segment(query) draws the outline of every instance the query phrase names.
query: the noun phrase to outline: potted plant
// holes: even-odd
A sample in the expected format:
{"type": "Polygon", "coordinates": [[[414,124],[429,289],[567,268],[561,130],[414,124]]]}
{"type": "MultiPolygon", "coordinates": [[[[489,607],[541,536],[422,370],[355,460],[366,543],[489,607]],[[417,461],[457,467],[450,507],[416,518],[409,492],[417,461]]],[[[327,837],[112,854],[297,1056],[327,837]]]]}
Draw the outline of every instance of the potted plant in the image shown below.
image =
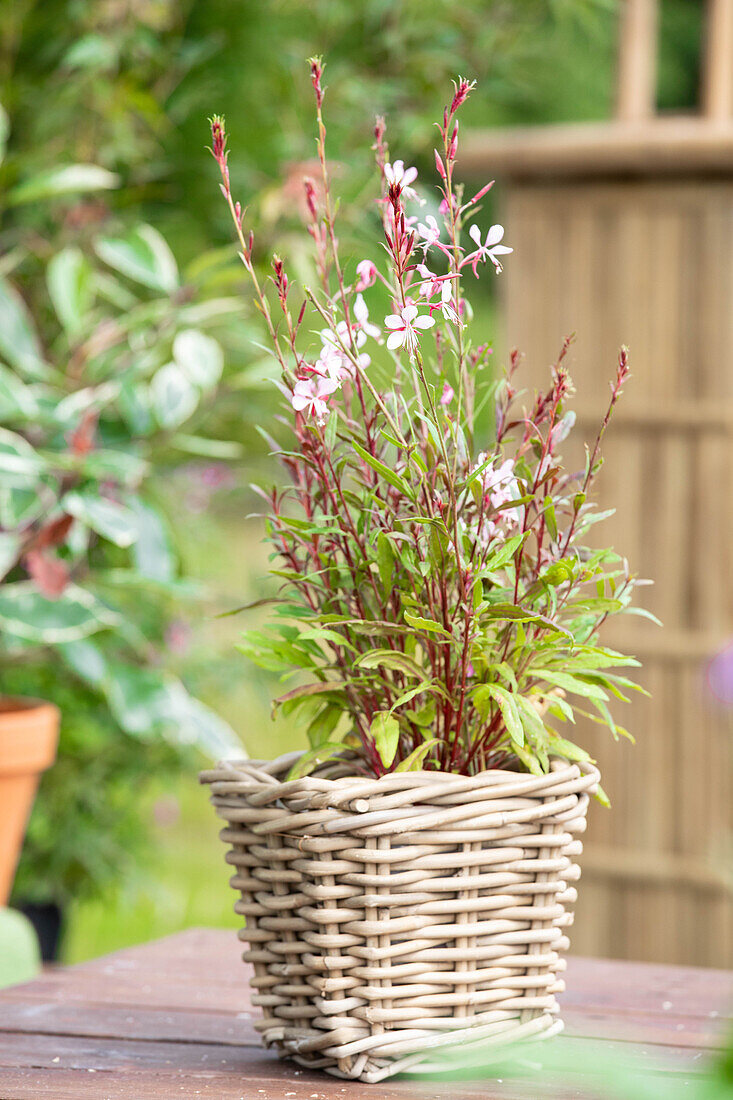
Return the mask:
{"type": "Polygon", "coordinates": [[[6,904],[9,897],[23,837],[40,775],[53,763],[58,738],[59,712],[56,706],[35,698],[0,697],[0,907],[6,904]]]}
{"type": "Polygon", "coordinates": [[[67,216],[69,243],[51,247],[41,236],[15,228],[3,236],[8,248],[0,284],[0,902],[7,900],[39,772],[51,762],[58,734],[58,703],[63,703],[59,766],[45,777],[12,902],[58,927],[59,910],[68,900],[106,889],[130,868],[140,851],[139,795],[152,778],[190,764],[192,745],[214,758],[240,745],[228,725],[189,692],[171,666],[177,663],[170,633],[182,608],[201,598],[203,589],[182,577],[174,524],[168,520],[160,473],[182,464],[236,457],[240,445],[211,438],[211,423],[224,390],[221,336],[237,300],[220,294],[238,275],[215,253],[182,274],[163,236],[147,225],[111,229],[107,210],[78,200],[76,192],[115,181],[110,173],[80,172],[74,167],[25,179],[9,194],[12,204],[43,203],[68,189],[73,205],[67,216]],[[38,694],[51,702],[35,704],[38,694]]]}
{"type": "Polygon", "coordinates": [[[565,469],[558,451],[573,423],[566,341],[544,392],[523,398],[517,390],[518,354],[502,378],[487,371],[489,346],[471,342],[465,279],[500,267],[508,252],[500,225],[481,232],[474,218],[490,184],[468,199],[455,181],[459,112],[473,85],[460,79],[440,124],[436,162],[440,205],[433,215],[419,212],[415,169],[389,157],[383,121],[377,121],[375,147],[382,188],[379,200],[386,262],[363,258],[354,266],[341,261],[326,159],[321,62],[310,62],[317,110],[320,181],[305,184],[320,287],[296,296],[280,258],[272,260],[273,301],[255,268],[253,237],[230,190],[223,122],[213,119],[213,151],[260,310],[280,367],[289,439],[277,449],[289,476],[287,487],[266,493],[268,531],[279,589],[270,628],[246,633],[242,649],[261,666],[297,680],[275,703],[307,720],[310,749],[268,762],[228,763],[202,774],[221,817],[243,918],[263,1041],[301,1063],[374,1083],[399,1072],[430,1073],[441,1067],[441,1052],[460,1042],[463,1058],[486,1059],[494,1045],[558,1032],[557,1002],[588,797],[605,799],[590,755],[558,729],[586,713],[621,735],[607,704],[635,686],[619,671],[638,662],[600,645],[596,633],[606,618],[628,608],[635,581],[612,550],[587,548],[584,537],[599,515],[590,498],[603,435],[629,372],[622,349],[605,419],[579,475],[565,469]],[[369,316],[380,289],[389,302],[382,325],[369,316]]]}

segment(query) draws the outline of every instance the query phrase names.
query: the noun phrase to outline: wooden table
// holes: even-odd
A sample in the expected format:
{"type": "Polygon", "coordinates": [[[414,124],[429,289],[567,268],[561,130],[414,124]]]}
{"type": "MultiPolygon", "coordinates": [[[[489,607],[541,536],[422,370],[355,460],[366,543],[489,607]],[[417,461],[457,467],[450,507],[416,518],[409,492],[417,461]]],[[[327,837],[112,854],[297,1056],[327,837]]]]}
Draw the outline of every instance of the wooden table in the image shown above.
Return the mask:
{"type": "MultiPolygon", "coordinates": [[[[89,1098],[96,1100],[150,1100],[198,1096],[227,1100],[389,1100],[406,1097],[491,1100],[495,1097],[537,1100],[537,1083],[498,1083],[488,1077],[480,1082],[419,1082],[399,1080],[371,1086],[347,1082],[283,1062],[260,1048],[253,1027],[245,970],[239,959],[241,948],[231,931],[192,930],[69,968],[46,972],[38,980],[0,992],[0,1099],[5,1100],[89,1098]]],[[[633,1051],[642,1063],[657,1066],[660,1074],[659,1097],[667,1096],[663,1081],[671,1073],[677,1083],[701,1071],[712,1050],[720,1046],[733,1001],[733,981],[729,972],[573,958],[568,961],[567,990],[562,999],[568,1039],[561,1039],[574,1057],[596,1039],[602,1055],[633,1051]]],[[[558,1091],[540,1094],[569,1098],[601,1095],[588,1086],[568,1085],[567,1080],[558,1091]]]]}

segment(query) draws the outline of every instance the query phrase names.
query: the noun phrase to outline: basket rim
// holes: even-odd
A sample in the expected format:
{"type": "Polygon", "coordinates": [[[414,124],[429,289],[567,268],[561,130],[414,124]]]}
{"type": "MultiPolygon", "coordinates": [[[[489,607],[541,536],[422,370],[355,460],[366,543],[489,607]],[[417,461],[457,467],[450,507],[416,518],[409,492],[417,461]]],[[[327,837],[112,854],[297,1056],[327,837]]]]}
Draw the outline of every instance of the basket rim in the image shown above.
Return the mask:
{"type": "Polygon", "coordinates": [[[202,771],[199,776],[200,782],[211,786],[213,795],[247,791],[269,802],[283,798],[320,795],[324,804],[333,807],[390,795],[449,796],[493,789],[509,795],[550,796],[554,788],[571,783],[580,791],[594,792],[600,780],[600,772],[593,762],[572,762],[560,757],[551,758],[550,770],[540,775],[504,769],[488,769],[470,777],[448,772],[429,771],[391,772],[379,778],[343,775],[333,778],[320,776],[316,773],[291,780],[283,778],[302,754],[299,749],[267,761],[244,759],[228,759],[219,762],[215,768],[202,771]]]}

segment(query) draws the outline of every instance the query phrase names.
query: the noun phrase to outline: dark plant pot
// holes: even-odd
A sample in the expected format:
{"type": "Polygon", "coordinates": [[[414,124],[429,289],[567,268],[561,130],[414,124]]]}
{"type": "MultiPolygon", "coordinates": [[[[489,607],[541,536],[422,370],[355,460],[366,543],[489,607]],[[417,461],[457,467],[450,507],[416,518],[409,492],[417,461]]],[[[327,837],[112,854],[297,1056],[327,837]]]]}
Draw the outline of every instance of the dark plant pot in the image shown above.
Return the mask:
{"type": "Polygon", "coordinates": [[[64,914],[60,906],[53,902],[46,903],[21,903],[13,907],[24,914],[32,924],[38,938],[41,955],[43,962],[57,962],[59,958],[59,948],[64,925],[64,914]]]}

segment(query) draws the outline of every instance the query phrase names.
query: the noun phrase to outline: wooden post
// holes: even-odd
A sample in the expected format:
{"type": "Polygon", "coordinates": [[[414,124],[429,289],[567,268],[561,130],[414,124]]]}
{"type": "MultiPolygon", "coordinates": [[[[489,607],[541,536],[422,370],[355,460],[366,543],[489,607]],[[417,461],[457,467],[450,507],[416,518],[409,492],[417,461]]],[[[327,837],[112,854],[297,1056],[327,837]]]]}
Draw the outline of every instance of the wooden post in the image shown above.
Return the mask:
{"type": "Polygon", "coordinates": [[[707,23],[703,75],[702,103],[703,113],[709,119],[719,121],[729,120],[733,114],[733,0],[708,0],[707,11],[707,23]]]}
{"type": "Polygon", "coordinates": [[[620,121],[635,122],[651,118],[655,114],[656,100],[656,68],[658,5],[657,0],[622,0],[620,24],[617,87],[616,116],[620,121]]]}

